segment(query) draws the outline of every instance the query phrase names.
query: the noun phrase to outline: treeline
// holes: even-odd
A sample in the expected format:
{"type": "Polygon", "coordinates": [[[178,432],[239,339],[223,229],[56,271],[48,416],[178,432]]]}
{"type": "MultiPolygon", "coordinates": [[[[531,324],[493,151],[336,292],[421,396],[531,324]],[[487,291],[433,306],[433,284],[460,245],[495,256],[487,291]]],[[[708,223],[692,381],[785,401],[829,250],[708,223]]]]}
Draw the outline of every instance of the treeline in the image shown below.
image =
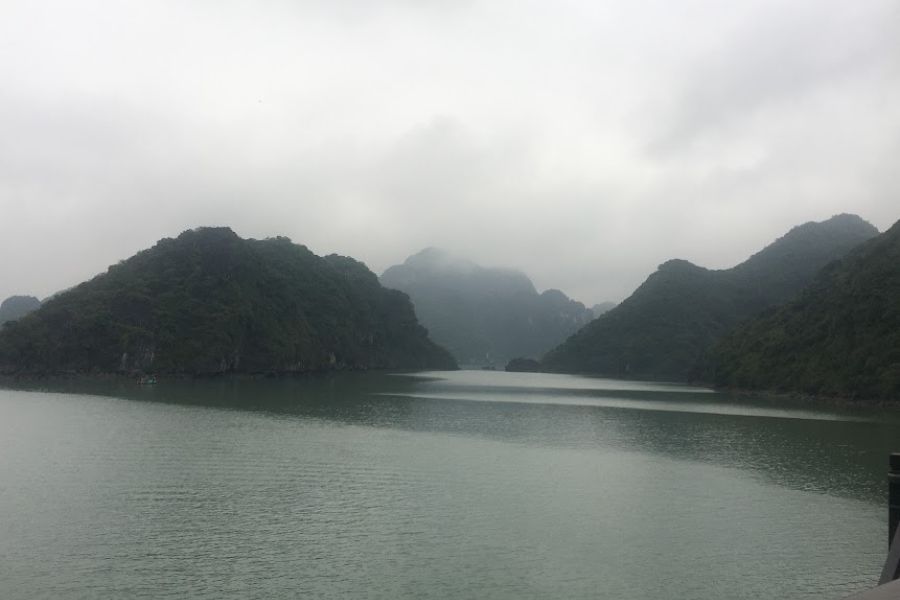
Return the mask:
{"type": "Polygon", "coordinates": [[[702,380],[709,374],[712,347],[742,321],[793,298],[812,280],[820,269],[879,233],[873,226],[854,215],[840,215],[820,223],[809,223],[795,228],[738,266],[724,270],[709,270],[682,260],[671,260],[660,266],[629,298],[582,329],[542,359],[542,368],[549,371],[592,373],[607,376],[675,381],[702,380]]]}
{"type": "Polygon", "coordinates": [[[363,263],[336,255],[320,257],[285,238],[243,240],[228,228],[203,228],[186,232],[175,239],[165,239],[89,281],[47,300],[39,310],[6,325],[0,333],[0,369],[6,372],[111,372],[150,371],[162,373],[210,374],[229,372],[303,372],[333,369],[418,368],[456,368],[452,356],[429,339],[405,294],[383,288],[363,263]]]}
{"type": "Polygon", "coordinates": [[[525,274],[510,269],[487,269],[431,248],[384,272],[382,283],[411,293],[416,310],[405,292],[386,288],[361,262],[335,255],[320,257],[285,238],[245,241],[226,228],[200,228],[157,243],[91,280],[43,301],[18,297],[2,304],[19,312],[0,329],[0,373],[97,372],[145,372],[196,374],[305,372],[338,369],[444,369],[457,367],[452,353],[434,343],[418,319],[464,363],[504,365],[510,370],[585,373],[616,377],[713,383],[723,387],[761,389],[861,398],[900,399],[900,223],[883,234],[857,216],[840,215],[826,221],[798,226],[735,268],[716,271],[676,259],[663,264],[627,300],[591,321],[593,312],[554,289],[539,294],[525,274]],[[572,334],[538,363],[533,357],[572,334]]]}
{"type": "Polygon", "coordinates": [[[799,297],[744,324],[720,343],[714,351],[713,378],[718,386],[790,391],[819,395],[900,400],[900,221],[886,232],[856,249],[841,260],[826,267],[799,297]]]}

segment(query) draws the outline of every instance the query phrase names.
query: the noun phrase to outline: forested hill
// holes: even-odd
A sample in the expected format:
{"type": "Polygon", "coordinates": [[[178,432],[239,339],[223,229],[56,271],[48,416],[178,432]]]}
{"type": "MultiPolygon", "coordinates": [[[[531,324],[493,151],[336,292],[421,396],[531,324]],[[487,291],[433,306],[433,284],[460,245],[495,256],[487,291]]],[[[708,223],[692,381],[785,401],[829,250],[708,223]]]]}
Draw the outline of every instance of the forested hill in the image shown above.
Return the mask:
{"type": "Polygon", "coordinates": [[[690,379],[714,344],[742,320],[755,315],[768,307],[786,302],[795,296],[809,283],[820,269],[878,233],[874,227],[855,215],[839,215],[825,221],[798,226],[741,264],[726,270],[708,270],[683,260],[672,260],[663,264],[626,300],[588,325],[544,357],[542,367],[548,371],[597,373],[609,376],[681,381],[690,379]]]}
{"type": "Polygon", "coordinates": [[[10,296],[0,304],[0,325],[10,321],[16,320],[33,311],[41,306],[40,300],[32,296],[19,296],[10,296]]]}
{"type": "Polygon", "coordinates": [[[410,257],[402,264],[388,268],[380,278],[384,285],[407,293],[413,301],[417,315],[435,341],[448,349],[460,363],[478,365],[493,364],[501,366],[514,357],[539,357],[593,318],[593,313],[581,303],[570,299],[558,289],[538,293],[530,279],[523,273],[511,269],[487,268],[435,248],[428,248],[410,257]]]}
{"type": "Polygon", "coordinates": [[[826,267],[809,287],[795,300],[743,324],[716,347],[714,354],[716,383],[721,386],[792,391],[819,395],[900,400],[900,221],[886,232],[854,250],[842,260],[826,267]]]}
{"type": "Polygon", "coordinates": [[[426,330],[418,323],[407,295],[381,287],[376,277],[361,262],[335,255],[320,257],[284,237],[264,240],[241,239],[228,228],[201,228],[161,241],[89,281],[48,299],[39,310],[4,326],[0,334],[0,370],[7,372],[83,372],[150,371],[158,373],[210,374],[228,372],[301,372],[336,369],[411,368],[456,368],[451,355],[428,339],[426,330]]]}

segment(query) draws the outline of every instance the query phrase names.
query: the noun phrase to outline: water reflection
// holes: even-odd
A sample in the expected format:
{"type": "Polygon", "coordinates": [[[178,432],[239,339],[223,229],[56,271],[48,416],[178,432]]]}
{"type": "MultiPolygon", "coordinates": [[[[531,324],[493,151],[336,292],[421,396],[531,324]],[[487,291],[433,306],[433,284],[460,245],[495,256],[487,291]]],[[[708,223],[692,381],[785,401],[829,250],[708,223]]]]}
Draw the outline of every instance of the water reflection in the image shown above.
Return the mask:
{"type": "Polygon", "coordinates": [[[701,389],[555,376],[463,372],[420,376],[345,374],[292,379],[168,381],[147,387],[128,382],[62,381],[38,386],[61,394],[0,391],[0,514],[12,516],[0,521],[0,595],[4,598],[65,597],[224,598],[364,597],[387,598],[695,598],[840,597],[872,585],[883,560],[883,461],[898,432],[897,418],[878,420],[878,410],[845,411],[763,399],[734,399],[701,389]]]}
{"type": "Polygon", "coordinates": [[[763,396],[731,396],[700,388],[554,375],[467,371],[402,375],[382,373],[352,373],[269,379],[230,378],[164,381],[149,387],[125,381],[59,381],[21,387],[71,393],[110,396],[139,401],[260,412],[281,418],[296,418],[349,425],[478,437],[533,446],[592,448],[656,454],[670,458],[708,463],[744,470],[787,488],[838,495],[878,503],[884,502],[886,455],[900,446],[900,414],[884,408],[817,407],[811,403],[763,396]]]}

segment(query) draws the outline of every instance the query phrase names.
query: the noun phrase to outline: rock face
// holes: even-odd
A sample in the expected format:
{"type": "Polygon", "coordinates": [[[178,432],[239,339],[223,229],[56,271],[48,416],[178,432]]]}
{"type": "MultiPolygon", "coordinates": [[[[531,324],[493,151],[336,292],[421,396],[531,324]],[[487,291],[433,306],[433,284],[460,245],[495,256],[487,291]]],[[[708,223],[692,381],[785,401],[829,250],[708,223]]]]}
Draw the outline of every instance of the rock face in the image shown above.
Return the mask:
{"type": "Polygon", "coordinates": [[[741,264],[726,270],[708,270],[683,260],[671,260],[663,264],[628,299],[595,320],[542,359],[542,368],[549,371],[594,373],[608,376],[677,381],[691,380],[703,373],[712,346],[741,321],[757,314],[768,307],[784,303],[797,295],[825,265],[846,255],[850,250],[878,234],[873,226],[854,215],[840,215],[819,223],[808,223],[795,228],[741,264]]]}
{"type": "Polygon", "coordinates": [[[857,248],[840,261],[827,266],[798,298],[779,308],[773,309],[741,326],[718,345],[714,353],[714,379],[719,386],[798,392],[812,394],[900,401],[900,221],[883,234],[857,248]]]}
{"type": "Polygon", "coordinates": [[[380,279],[384,285],[407,293],[413,301],[417,315],[435,341],[448,349],[460,363],[472,365],[501,365],[511,358],[519,356],[538,357],[594,318],[591,311],[558,290],[548,290],[539,294],[526,274],[510,269],[486,268],[438,249],[428,248],[410,257],[402,264],[388,268],[380,279]]]}
{"type": "Polygon", "coordinates": [[[141,370],[162,373],[209,374],[232,372],[264,373],[299,372],[340,369],[387,369],[456,368],[452,356],[429,339],[426,330],[417,322],[411,303],[403,293],[383,288],[365,265],[350,258],[335,255],[320,257],[284,237],[264,240],[241,239],[228,228],[201,228],[161,241],[91,280],[50,298],[40,309],[0,331],[0,370],[7,372],[108,372],[141,370]]]}
{"type": "Polygon", "coordinates": [[[40,300],[32,296],[12,296],[4,300],[0,306],[0,325],[10,321],[17,320],[31,312],[40,308],[41,304],[40,300]]]}

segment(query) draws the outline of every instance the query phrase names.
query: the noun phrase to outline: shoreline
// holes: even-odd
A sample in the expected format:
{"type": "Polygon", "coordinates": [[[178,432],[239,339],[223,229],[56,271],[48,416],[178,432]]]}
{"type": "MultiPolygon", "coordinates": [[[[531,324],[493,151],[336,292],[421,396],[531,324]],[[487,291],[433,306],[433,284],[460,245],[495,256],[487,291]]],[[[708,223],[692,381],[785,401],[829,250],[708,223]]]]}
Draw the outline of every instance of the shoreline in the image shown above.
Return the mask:
{"type": "Polygon", "coordinates": [[[339,374],[388,373],[414,373],[424,371],[442,371],[450,369],[426,368],[389,368],[350,368],[301,371],[247,372],[192,373],[132,373],[110,372],[77,372],[65,371],[34,373],[0,373],[0,387],[9,383],[22,384],[48,382],[131,382],[137,385],[156,385],[139,381],[144,377],[152,375],[158,382],[181,381],[207,381],[231,379],[236,380],[264,380],[317,377],[339,374]]]}
{"type": "MultiPolygon", "coordinates": [[[[445,371],[450,369],[419,368],[342,368],[304,371],[279,371],[252,373],[248,372],[190,373],[164,373],[84,372],[62,371],[50,372],[0,373],[0,387],[59,382],[101,382],[132,383],[137,386],[151,386],[157,383],[141,383],[140,378],[152,375],[158,383],[171,381],[258,380],[313,378],[341,374],[382,373],[415,373],[425,371],[445,371]]],[[[706,387],[717,393],[728,395],[735,400],[748,399],[784,400],[812,407],[863,408],[900,408],[900,398],[895,399],[809,394],[804,392],[722,387],[718,387],[705,382],[678,382],[612,377],[589,373],[569,373],[567,375],[601,377],[626,381],[653,383],[674,383],[706,387]]],[[[543,373],[558,375],[563,373],[539,371],[543,373]]]]}

